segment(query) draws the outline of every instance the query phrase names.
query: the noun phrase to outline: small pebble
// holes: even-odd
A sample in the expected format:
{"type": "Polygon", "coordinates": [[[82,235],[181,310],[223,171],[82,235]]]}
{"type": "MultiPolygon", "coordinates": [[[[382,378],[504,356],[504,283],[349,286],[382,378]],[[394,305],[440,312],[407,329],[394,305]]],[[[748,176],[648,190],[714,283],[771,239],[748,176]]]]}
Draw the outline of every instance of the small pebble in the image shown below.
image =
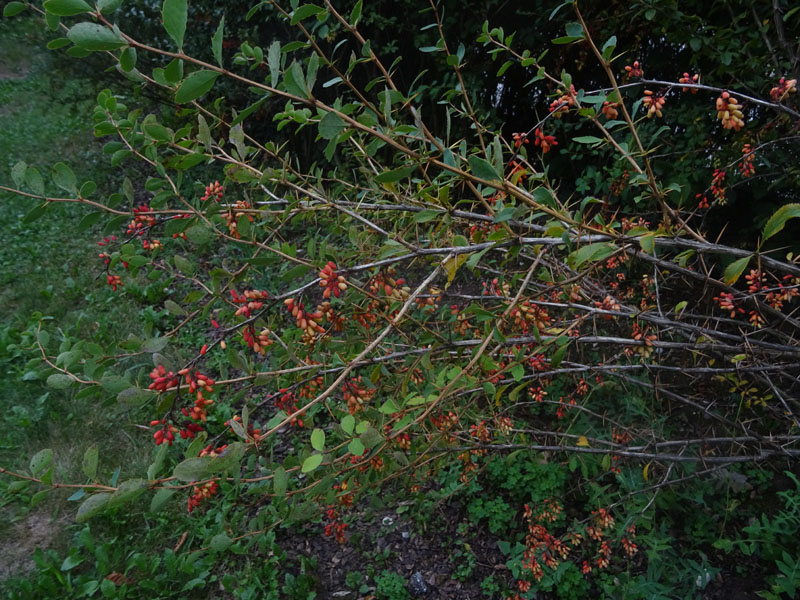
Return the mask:
{"type": "Polygon", "coordinates": [[[409,587],[413,595],[417,597],[420,597],[426,594],[428,590],[428,588],[420,572],[416,572],[410,577],[409,582],[409,587]]]}

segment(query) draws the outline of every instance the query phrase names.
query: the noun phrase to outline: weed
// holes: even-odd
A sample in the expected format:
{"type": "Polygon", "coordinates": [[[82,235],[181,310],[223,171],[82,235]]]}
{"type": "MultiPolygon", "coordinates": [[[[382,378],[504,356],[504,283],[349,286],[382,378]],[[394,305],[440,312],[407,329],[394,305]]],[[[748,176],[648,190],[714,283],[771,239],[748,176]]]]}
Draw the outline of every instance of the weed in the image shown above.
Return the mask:
{"type": "Polygon", "coordinates": [[[380,575],[375,577],[377,597],[381,600],[407,600],[411,597],[405,586],[405,580],[399,574],[387,570],[383,570],[380,575]]]}

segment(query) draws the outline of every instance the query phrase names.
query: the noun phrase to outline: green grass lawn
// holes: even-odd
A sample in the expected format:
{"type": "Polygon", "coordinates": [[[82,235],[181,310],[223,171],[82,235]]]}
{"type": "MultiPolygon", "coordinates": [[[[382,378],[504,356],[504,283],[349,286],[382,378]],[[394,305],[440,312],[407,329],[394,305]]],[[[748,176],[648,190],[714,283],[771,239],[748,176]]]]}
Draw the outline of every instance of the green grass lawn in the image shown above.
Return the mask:
{"type": "MultiPolygon", "coordinates": [[[[34,334],[40,326],[49,332],[53,351],[64,340],[85,340],[104,344],[139,329],[141,306],[123,292],[115,294],[107,287],[92,236],[100,237],[100,230],[76,234],[76,227],[87,210],[77,205],[53,204],[37,219],[26,222],[25,216],[40,203],[0,191],[0,354],[0,370],[5,374],[4,409],[0,415],[0,464],[7,469],[25,470],[32,453],[47,446],[56,452],[59,479],[79,477],[82,455],[91,440],[99,440],[106,458],[101,472],[150,460],[130,451],[138,446],[118,420],[125,417],[112,399],[75,399],[76,390],[51,390],[35,374],[38,355],[34,334]]],[[[0,185],[12,185],[11,169],[19,160],[38,168],[43,177],[47,194],[64,195],[50,182],[50,166],[62,161],[71,167],[81,182],[91,179],[98,182],[97,194],[108,193],[125,175],[109,167],[100,142],[93,136],[91,115],[99,87],[92,75],[96,65],[56,55],[44,48],[49,37],[56,37],[34,18],[26,20],[0,20],[0,168],[0,185]]],[[[21,521],[36,520],[63,511],[65,494],[55,493],[34,509],[10,495],[1,501],[0,538],[10,536],[21,521]]],[[[48,527],[47,543],[58,545],[64,542],[70,530],[48,527]]],[[[5,477],[0,483],[4,487],[10,482],[5,477]]]]}

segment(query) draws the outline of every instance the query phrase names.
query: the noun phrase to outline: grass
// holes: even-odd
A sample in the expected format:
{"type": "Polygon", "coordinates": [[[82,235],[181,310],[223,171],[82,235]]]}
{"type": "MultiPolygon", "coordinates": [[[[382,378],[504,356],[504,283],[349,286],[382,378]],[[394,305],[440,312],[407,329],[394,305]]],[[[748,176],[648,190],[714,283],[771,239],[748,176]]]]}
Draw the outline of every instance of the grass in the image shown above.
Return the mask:
{"type": "MultiPolygon", "coordinates": [[[[61,345],[81,339],[102,345],[141,329],[140,307],[123,293],[115,294],[107,288],[90,233],[75,235],[76,227],[86,211],[77,205],[51,205],[39,219],[25,223],[23,219],[38,203],[0,191],[0,217],[5,225],[0,231],[0,368],[13,383],[5,386],[3,399],[8,409],[0,415],[0,464],[9,469],[26,470],[30,455],[42,448],[53,448],[57,461],[56,479],[81,479],[81,461],[90,440],[99,440],[103,459],[99,473],[106,480],[117,466],[136,472],[149,462],[150,447],[145,450],[119,423],[131,421],[115,404],[114,397],[75,399],[76,391],[50,389],[35,375],[39,356],[34,335],[40,326],[51,334],[50,354],[61,345]]],[[[95,64],[61,57],[45,49],[47,35],[42,24],[32,19],[11,22],[0,20],[0,147],[4,149],[0,163],[0,184],[10,185],[12,167],[20,160],[37,167],[44,177],[47,194],[60,195],[48,176],[50,166],[63,161],[74,170],[80,182],[93,178],[101,183],[97,193],[106,193],[125,173],[109,171],[102,147],[91,131],[91,115],[99,88],[92,76],[95,64]]],[[[57,513],[64,509],[65,494],[54,493],[37,507],[1,502],[3,517],[0,526],[0,538],[7,537],[17,521],[42,512],[57,513]]],[[[53,531],[50,536],[56,545],[65,545],[67,532],[53,531]]]]}

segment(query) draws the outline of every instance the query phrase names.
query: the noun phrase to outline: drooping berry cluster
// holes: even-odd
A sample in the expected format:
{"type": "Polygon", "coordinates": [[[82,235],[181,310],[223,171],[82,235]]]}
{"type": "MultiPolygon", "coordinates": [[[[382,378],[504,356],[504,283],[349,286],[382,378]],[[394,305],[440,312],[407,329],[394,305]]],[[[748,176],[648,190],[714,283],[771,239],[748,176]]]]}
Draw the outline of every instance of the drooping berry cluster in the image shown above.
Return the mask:
{"type": "MultiPolygon", "coordinates": [[[[690,75],[688,72],[684,72],[682,77],[679,80],[680,83],[685,84],[698,84],[700,78],[699,74],[690,75]]],[[[698,88],[691,88],[683,87],[682,90],[684,92],[691,91],[692,94],[696,94],[698,92],[698,88]]]]}
{"type": "Polygon", "coordinates": [[[650,90],[644,90],[643,104],[647,110],[647,117],[650,118],[655,115],[659,117],[663,116],[662,112],[665,102],[665,98],[663,94],[657,93],[650,90]]]}
{"type": "Polygon", "coordinates": [[[341,275],[337,275],[336,268],[336,264],[330,261],[319,271],[320,287],[324,287],[323,296],[326,300],[330,298],[331,294],[337,298],[348,288],[345,277],[341,275]]]}
{"type": "Polygon", "coordinates": [[[789,94],[796,93],[797,89],[796,90],[797,79],[791,79],[787,80],[785,77],[781,77],[777,84],[770,91],[770,95],[775,101],[780,102],[784,100],[789,94]]]}
{"type": "Polygon", "coordinates": [[[736,131],[740,130],[744,125],[742,109],[742,105],[738,103],[737,99],[733,97],[727,92],[723,92],[718,98],[716,102],[717,117],[721,120],[724,129],[732,129],[736,131]]]}

